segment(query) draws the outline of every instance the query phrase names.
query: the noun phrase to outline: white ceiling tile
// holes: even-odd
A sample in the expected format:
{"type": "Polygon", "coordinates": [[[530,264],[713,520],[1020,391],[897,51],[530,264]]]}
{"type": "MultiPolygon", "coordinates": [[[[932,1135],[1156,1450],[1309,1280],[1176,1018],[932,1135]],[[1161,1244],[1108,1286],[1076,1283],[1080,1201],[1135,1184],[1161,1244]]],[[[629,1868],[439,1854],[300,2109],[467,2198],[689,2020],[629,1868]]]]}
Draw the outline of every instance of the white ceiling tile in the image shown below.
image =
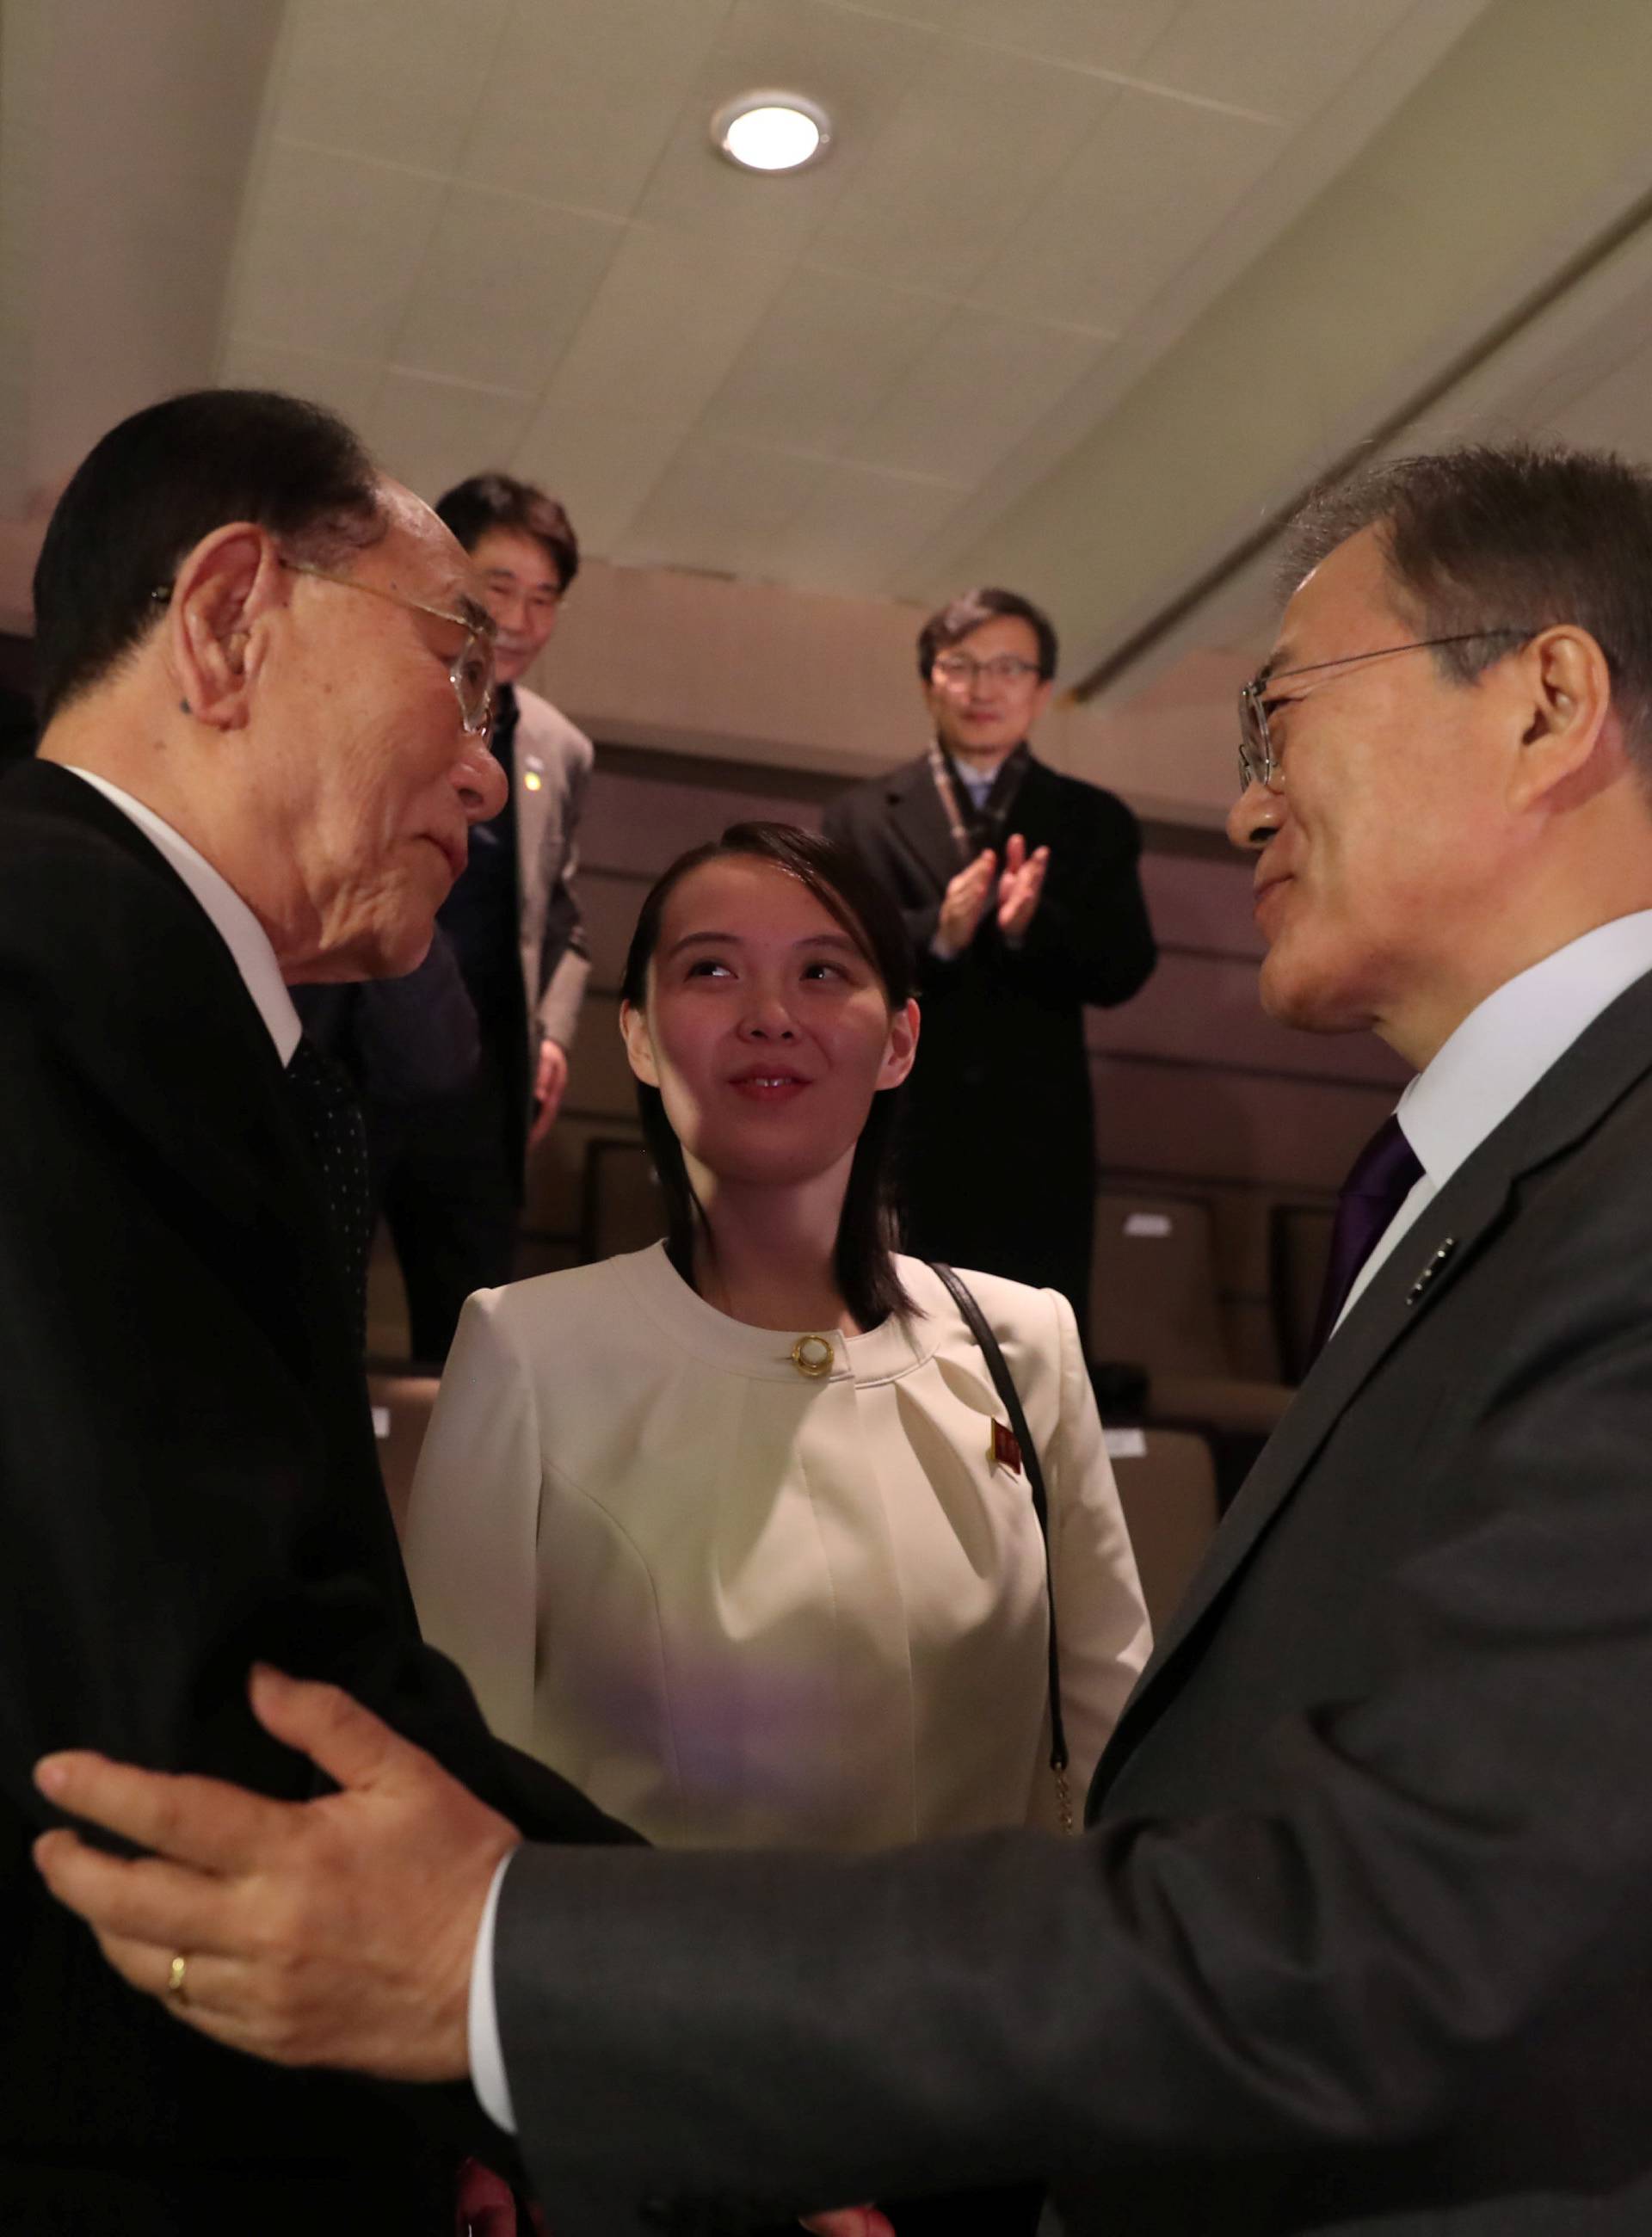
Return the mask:
{"type": "Polygon", "coordinates": [[[363,432],[387,472],[432,502],[454,483],[472,473],[504,465],[511,459],[532,410],[532,399],[436,379],[393,368],[387,373],[363,432]]]}
{"type": "Polygon", "coordinates": [[[364,428],[383,374],[379,363],[303,350],[233,331],[221,351],[216,377],[218,386],[274,389],[327,406],[359,430],[364,428]]]}
{"type": "Polygon", "coordinates": [[[654,419],[636,419],[585,405],[561,407],[552,418],[542,408],[532,421],[510,464],[511,471],[549,491],[565,505],[584,550],[592,556],[612,558],[631,519],[681,443],[680,430],[654,419]]]}
{"type": "Polygon", "coordinates": [[[739,357],[704,416],[705,432],[809,451],[836,452],[858,423],[869,416],[947,320],[949,307],[943,300],[849,274],[803,267],[786,286],[739,357]]]}
{"type": "Polygon", "coordinates": [[[849,188],[898,109],[905,89],[932,62],[938,47],[933,29],[818,0],[738,0],[691,82],[671,136],[637,208],[639,218],[676,228],[707,231],[770,252],[801,251],[849,188]],[[833,122],[833,145],[821,162],[794,174],[762,175],[743,171],[719,155],[710,142],[710,119],[724,102],[745,92],[763,89],[795,91],[820,103],[833,122]]]}
{"type": "Polygon", "coordinates": [[[797,517],[832,467],[823,461],[705,438],[686,443],[629,530],[617,556],[625,564],[703,566],[737,575],[768,575],[768,554],[789,525],[797,517]]]}
{"type": "Polygon", "coordinates": [[[1028,54],[1093,69],[1128,73],[1173,20],[1184,0],[963,0],[948,25],[951,30],[1028,54]]]}
{"type": "Polygon", "coordinates": [[[862,168],[810,244],[811,260],[895,281],[961,294],[1095,128],[1118,89],[1107,81],[972,44],[941,46],[932,68],[912,86],[862,168]]]}
{"type": "Polygon", "coordinates": [[[1042,197],[974,291],[974,300],[992,310],[1106,329],[1120,330],[1211,235],[1285,147],[1286,135],[1278,127],[1132,89],[1121,94],[1079,158],[1042,197]]]}
{"type": "Polygon", "coordinates": [[[1648,399],[1652,394],[1652,344],[1638,350],[1559,409],[1552,409],[1543,416],[1544,431],[1569,442],[1589,447],[1614,449],[1641,462],[1652,457],[1652,417],[1649,416],[1648,399]]]}
{"type": "Polygon", "coordinates": [[[288,9],[286,59],[274,121],[281,136],[438,171],[452,169],[471,123],[510,0],[293,0],[288,9]]]}
{"type": "Polygon", "coordinates": [[[618,219],[546,206],[482,188],[455,186],[445,208],[393,353],[399,365],[464,380],[538,393],[551,375],[588,308],[624,235],[618,219]]]}
{"type": "MultiPolygon", "coordinates": [[[[951,27],[964,0],[816,0],[816,4],[872,20],[899,21],[940,30],[951,27]]],[[[1015,0],[1001,0],[1001,4],[1014,5],[1015,0]]]]}
{"type": "Polygon", "coordinates": [[[565,499],[596,549],[613,553],[618,538],[720,386],[787,277],[787,266],[708,239],[633,225],[544,396],[519,452],[521,472],[578,495],[565,499]]]}
{"type": "Polygon", "coordinates": [[[1402,17],[1411,12],[1416,0],[1188,0],[1175,21],[1141,59],[1139,73],[1145,80],[1279,117],[1302,122],[1343,84],[1402,17]]]}
{"type": "Polygon", "coordinates": [[[442,181],[360,158],[279,142],[273,143],[241,245],[229,320],[231,327],[288,345],[354,357],[382,357],[403,314],[446,193],[442,181]]]}
{"type": "Polygon", "coordinates": [[[862,594],[880,588],[907,556],[927,542],[968,492],[963,487],[936,480],[836,465],[765,552],[762,571],[796,589],[862,594]]]}
{"type": "Polygon", "coordinates": [[[499,41],[480,109],[459,168],[470,181],[576,207],[629,215],[676,123],[687,86],[728,14],[732,0],[516,0],[499,41]]]}
{"type": "Polygon", "coordinates": [[[1002,318],[974,307],[958,310],[870,419],[856,430],[847,449],[854,462],[905,472],[953,477],[975,485],[1047,414],[1112,346],[1105,335],[1002,318]]]}

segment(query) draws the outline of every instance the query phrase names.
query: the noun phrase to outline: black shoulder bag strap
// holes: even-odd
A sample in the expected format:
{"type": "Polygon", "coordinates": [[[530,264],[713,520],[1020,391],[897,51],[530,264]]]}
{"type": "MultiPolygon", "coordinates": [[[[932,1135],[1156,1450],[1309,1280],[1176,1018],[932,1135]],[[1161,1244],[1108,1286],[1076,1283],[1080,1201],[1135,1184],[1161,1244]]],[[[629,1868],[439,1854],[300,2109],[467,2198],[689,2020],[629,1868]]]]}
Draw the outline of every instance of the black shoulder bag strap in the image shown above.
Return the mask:
{"type": "Polygon", "coordinates": [[[971,1291],[951,1266],[929,1261],[932,1270],[945,1284],[982,1354],[1021,1452],[1044,1549],[1047,1607],[1047,1674],[1051,1748],[1049,1760],[1057,1793],[1062,1831],[1074,1831],[1061,1693],[1059,1651],[1047,1494],[1040,1460],[1011,1372],[994,1332],[971,1291]]]}

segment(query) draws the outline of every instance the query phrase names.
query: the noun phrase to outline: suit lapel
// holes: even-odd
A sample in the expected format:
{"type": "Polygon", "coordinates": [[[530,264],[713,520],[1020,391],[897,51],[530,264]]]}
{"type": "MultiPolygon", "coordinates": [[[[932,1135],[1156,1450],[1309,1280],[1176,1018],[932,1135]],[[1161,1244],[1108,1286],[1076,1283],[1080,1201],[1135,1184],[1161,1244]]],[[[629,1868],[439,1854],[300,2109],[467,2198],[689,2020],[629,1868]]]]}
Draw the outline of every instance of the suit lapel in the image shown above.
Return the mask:
{"type": "Polygon", "coordinates": [[[1193,1652],[1209,1619],[1365,1383],[1397,1345],[1413,1337],[1433,1308],[1503,1224],[1515,1185],[1523,1176],[1571,1149],[1652,1067],[1652,974],[1614,1001],[1470,1158],[1397,1245],[1314,1364],[1222,1522],[1210,1551],[1157,1643],[1097,1768],[1088,1804],[1092,1812],[1157,1712],[1166,1674],[1193,1652]]]}
{"type": "MultiPolygon", "coordinates": [[[[80,1074],[171,1176],[181,1204],[192,1198],[211,1211],[210,1231],[246,1239],[256,1293],[252,1307],[295,1358],[310,1355],[321,1322],[329,1343],[340,1331],[347,1356],[353,1346],[328,1283],[317,1283],[316,1268],[329,1264],[314,1231],[326,1219],[316,1178],[282,1086],[281,1059],[231,955],[194,895],[133,822],[80,777],[46,763],[27,762],[8,775],[6,794],[27,810],[95,832],[134,863],[136,876],[110,873],[93,895],[64,892],[58,868],[45,853],[33,867],[43,882],[33,947],[11,960],[24,980],[38,978],[42,1015],[65,1064],[80,1074]],[[315,1215],[307,1228],[296,1208],[308,1204],[315,1215]]],[[[84,879],[84,841],[73,856],[77,878],[84,879]]]]}
{"type": "Polygon", "coordinates": [[[890,775],[884,796],[891,839],[940,894],[961,867],[949,824],[936,791],[927,758],[921,758],[890,775]]]}

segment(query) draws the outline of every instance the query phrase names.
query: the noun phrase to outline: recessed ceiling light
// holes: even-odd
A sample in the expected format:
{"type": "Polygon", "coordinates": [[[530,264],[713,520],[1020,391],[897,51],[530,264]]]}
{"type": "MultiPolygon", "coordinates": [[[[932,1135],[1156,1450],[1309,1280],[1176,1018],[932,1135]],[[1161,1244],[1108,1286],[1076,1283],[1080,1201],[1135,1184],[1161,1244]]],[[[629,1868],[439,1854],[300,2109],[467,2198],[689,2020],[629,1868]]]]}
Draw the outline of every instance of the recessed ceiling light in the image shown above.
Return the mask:
{"type": "Polygon", "coordinates": [[[710,122],[714,144],[727,159],[743,168],[770,173],[795,170],[822,158],[831,142],[830,121],[819,104],[795,94],[771,91],[743,95],[721,107],[710,122]]]}

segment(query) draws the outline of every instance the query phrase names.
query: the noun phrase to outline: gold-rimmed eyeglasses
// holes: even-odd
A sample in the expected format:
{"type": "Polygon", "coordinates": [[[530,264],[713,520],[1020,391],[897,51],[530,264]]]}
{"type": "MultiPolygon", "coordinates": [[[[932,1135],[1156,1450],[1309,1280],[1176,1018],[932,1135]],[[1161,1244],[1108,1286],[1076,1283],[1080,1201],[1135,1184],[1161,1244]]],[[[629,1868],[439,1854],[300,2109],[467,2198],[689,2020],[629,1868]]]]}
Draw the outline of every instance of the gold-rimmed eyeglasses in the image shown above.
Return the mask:
{"type": "Polygon", "coordinates": [[[302,562],[282,558],[280,564],[288,571],[340,586],[364,591],[463,630],[466,636],[449,667],[449,677],[459,705],[464,730],[472,736],[486,736],[492,724],[494,690],[494,643],[497,624],[482,614],[462,614],[439,608],[395,590],[302,562]]]}
{"type": "MultiPolygon", "coordinates": [[[[492,725],[494,692],[494,643],[497,625],[484,612],[459,613],[436,607],[391,588],[283,557],[278,562],[284,570],[373,595],[464,630],[464,640],[448,667],[449,678],[458,701],[464,730],[468,736],[486,736],[492,725]]],[[[171,601],[173,584],[158,585],[149,597],[162,606],[171,601]]]]}
{"type": "Polygon", "coordinates": [[[1486,639],[1505,638],[1524,642],[1536,633],[1531,628],[1509,625],[1454,634],[1391,646],[1275,672],[1265,667],[1239,690],[1239,703],[1240,736],[1239,760],[1242,791],[1255,784],[1277,794],[1285,789],[1281,756],[1276,749],[1269,730],[1269,711],[1302,695],[1271,696],[1274,686],[1287,679],[1417,650],[1486,639]]]}

